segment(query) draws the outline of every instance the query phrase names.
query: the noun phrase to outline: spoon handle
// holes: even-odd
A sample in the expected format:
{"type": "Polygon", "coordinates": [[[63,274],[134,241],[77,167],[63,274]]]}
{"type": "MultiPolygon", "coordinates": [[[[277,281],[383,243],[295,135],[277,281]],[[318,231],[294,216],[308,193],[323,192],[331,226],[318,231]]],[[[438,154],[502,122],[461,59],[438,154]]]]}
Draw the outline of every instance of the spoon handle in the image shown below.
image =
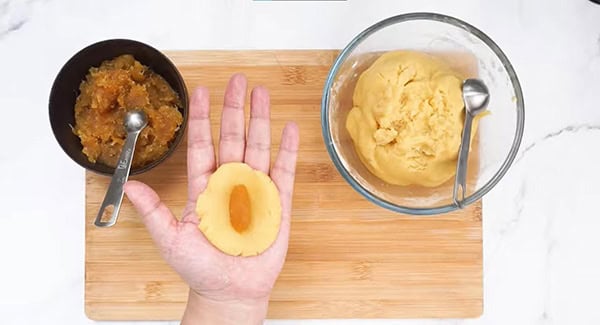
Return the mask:
{"type": "Polygon", "coordinates": [[[138,136],[141,130],[128,133],[114,173],[112,177],[111,182],[94,223],[97,227],[110,227],[115,224],[118,216],[124,193],[123,186],[127,181],[129,174],[138,136]],[[106,221],[102,221],[105,209],[110,206],[114,207],[110,218],[106,221]]]}
{"type": "Polygon", "coordinates": [[[466,195],[466,189],[467,167],[471,135],[473,116],[469,113],[465,111],[465,118],[464,125],[458,158],[455,182],[453,192],[453,202],[459,207],[461,207],[466,195]],[[460,187],[460,193],[458,192],[460,187]]]}

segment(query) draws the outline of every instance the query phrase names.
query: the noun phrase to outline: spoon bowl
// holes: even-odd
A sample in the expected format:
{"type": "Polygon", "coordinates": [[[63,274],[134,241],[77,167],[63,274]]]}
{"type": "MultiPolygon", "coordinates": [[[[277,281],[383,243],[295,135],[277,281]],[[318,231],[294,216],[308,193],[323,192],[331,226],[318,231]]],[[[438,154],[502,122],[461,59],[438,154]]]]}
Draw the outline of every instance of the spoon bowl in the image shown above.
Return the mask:
{"type": "Polygon", "coordinates": [[[126,113],[125,120],[124,124],[127,132],[133,132],[140,131],[147,126],[148,120],[147,115],[143,111],[139,110],[133,110],[126,113]]]}
{"type": "Polygon", "coordinates": [[[464,81],[462,89],[463,93],[463,99],[465,103],[466,111],[473,115],[477,115],[486,109],[489,102],[489,92],[488,88],[482,80],[476,79],[468,79],[464,81]]]}

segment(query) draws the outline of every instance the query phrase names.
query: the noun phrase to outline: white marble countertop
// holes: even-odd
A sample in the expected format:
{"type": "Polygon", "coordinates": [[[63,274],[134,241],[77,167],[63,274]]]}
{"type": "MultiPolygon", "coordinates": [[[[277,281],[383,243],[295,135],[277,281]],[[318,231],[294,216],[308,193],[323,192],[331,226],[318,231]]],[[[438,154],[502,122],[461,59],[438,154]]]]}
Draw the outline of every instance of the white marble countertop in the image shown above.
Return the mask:
{"type": "MultiPolygon", "coordinates": [[[[341,48],[358,32],[386,16],[413,11],[433,11],[455,16],[476,25],[494,39],[510,58],[521,80],[526,102],[526,130],[519,159],[498,186],[486,196],[484,204],[484,314],[480,319],[467,320],[303,321],[297,323],[324,324],[594,324],[600,323],[597,294],[600,290],[600,215],[596,206],[600,200],[600,80],[600,6],[585,0],[425,1],[270,1],[232,0],[206,1],[162,1],[0,0],[0,107],[2,114],[0,162],[0,256],[0,324],[78,324],[93,323],[84,316],[84,172],[65,156],[52,136],[47,115],[47,99],[53,78],[61,66],[74,52],[91,43],[105,38],[122,37],[137,39],[163,49],[204,49],[341,48]]],[[[290,324],[294,321],[268,321],[267,324],[290,324]]]]}

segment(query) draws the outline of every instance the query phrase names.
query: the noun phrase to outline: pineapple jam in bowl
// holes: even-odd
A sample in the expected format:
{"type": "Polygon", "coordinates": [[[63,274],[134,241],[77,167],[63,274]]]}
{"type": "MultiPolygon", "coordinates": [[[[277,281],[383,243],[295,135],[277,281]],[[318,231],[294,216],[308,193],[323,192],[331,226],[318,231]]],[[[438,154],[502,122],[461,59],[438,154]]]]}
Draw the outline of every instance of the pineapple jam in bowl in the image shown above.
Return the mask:
{"type": "Polygon", "coordinates": [[[55,80],[51,90],[49,102],[49,114],[51,126],[56,139],[63,150],[70,158],[85,169],[106,175],[112,175],[115,169],[126,138],[124,119],[127,113],[133,110],[142,110],[148,118],[148,124],[140,134],[136,146],[130,174],[134,175],[148,171],[159,165],[173,153],[184,136],[188,113],[188,94],[184,80],[175,66],[166,56],[156,49],[148,45],[137,41],[124,39],[111,39],[92,44],[78,52],[62,67],[55,80]]]}
{"type": "Polygon", "coordinates": [[[480,199],[495,186],[507,172],[519,149],[524,127],[524,102],[518,78],[508,59],[496,44],[482,32],[467,23],[452,17],[431,13],[411,13],[388,18],[368,28],[357,36],[342,50],[331,69],[325,84],[321,110],[322,131],[326,147],[335,166],[346,181],[358,192],[373,203],[396,212],[415,215],[431,215],[449,212],[460,208],[453,201],[452,196],[458,152],[464,118],[461,86],[464,79],[479,78],[489,87],[490,99],[487,113],[477,117],[473,129],[468,165],[467,194],[461,205],[466,206],[480,199]]]}

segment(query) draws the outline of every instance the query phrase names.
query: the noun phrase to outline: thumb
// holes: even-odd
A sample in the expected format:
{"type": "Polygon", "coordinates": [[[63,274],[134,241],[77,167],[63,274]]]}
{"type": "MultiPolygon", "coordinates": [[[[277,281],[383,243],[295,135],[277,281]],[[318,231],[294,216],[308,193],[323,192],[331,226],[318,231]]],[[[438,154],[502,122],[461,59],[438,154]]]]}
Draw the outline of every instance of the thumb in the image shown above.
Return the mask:
{"type": "Polygon", "coordinates": [[[157,193],[151,188],[145,184],[137,181],[128,181],[124,186],[124,190],[128,198],[132,203],[137,211],[156,245],[159,247],[162,253],[167,253],[175,236],[177,220],[169,209],[160,199],[157,193]]]}

